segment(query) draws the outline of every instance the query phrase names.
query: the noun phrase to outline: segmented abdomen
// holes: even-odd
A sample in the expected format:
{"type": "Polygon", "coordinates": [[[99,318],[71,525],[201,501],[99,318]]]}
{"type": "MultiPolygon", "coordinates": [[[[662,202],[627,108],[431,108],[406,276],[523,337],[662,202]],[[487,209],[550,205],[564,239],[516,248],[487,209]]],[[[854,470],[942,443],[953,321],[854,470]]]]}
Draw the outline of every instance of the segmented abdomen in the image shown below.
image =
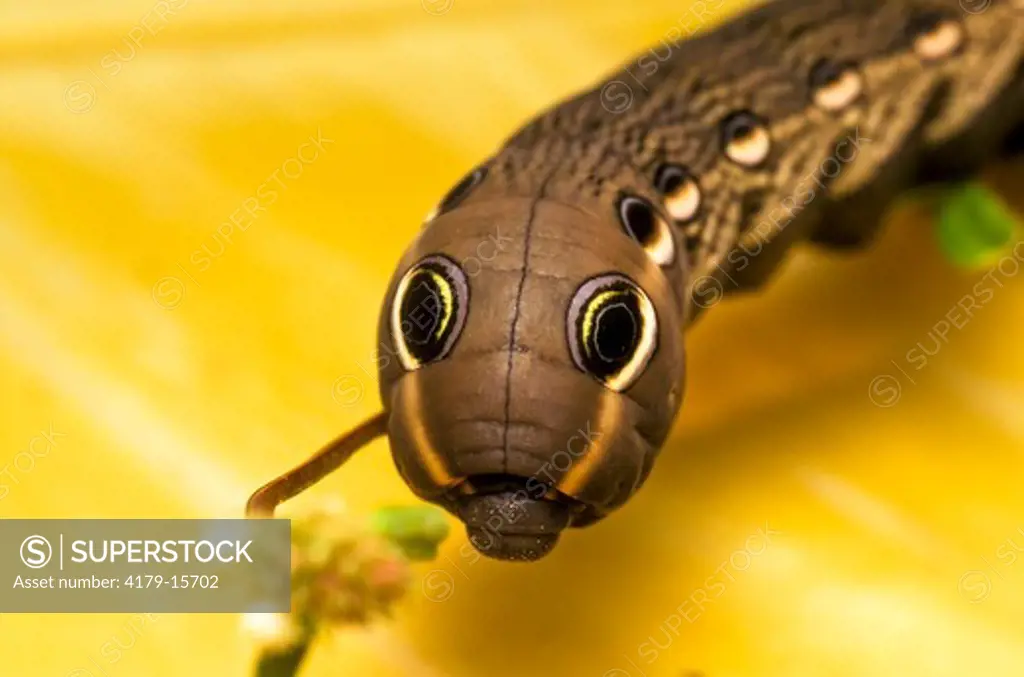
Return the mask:
{"type": "Polygon", "coordinates": [[[673,223],[679,251],[685,252],[675,276],[688,299],[696,282],[710,276],[738,289],[759,284],[773,271],[791,243],[807,238],[836,247],[863,244],[876,229],[882,213],[897,194],[922,182],[954,180],[977,170],[984,163],[1018,150],[1024,116],[1024,4],[1019,0],[781,0],[754,10],[700,37],[676,40],[673,34],[636,58],[608,80],[537,117],[509,140],[496,161],[511,185],[596,209],[615,208],[619,200],[595,198],[610,194],[649,197],[673,223]]]}

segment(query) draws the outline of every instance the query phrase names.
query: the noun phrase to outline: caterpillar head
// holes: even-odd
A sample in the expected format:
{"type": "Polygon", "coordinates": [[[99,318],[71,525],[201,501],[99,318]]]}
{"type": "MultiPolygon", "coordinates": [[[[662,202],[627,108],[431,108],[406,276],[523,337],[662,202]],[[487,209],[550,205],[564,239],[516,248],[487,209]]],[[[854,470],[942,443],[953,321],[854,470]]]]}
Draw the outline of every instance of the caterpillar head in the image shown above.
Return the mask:
{"type": "Polygon", "coordinates": [[[401,475],[416,494],[449,510],[466,524],[471,543],[486,556],[510,560],[535,560],[551,550],[563,529],[591,524],[625,503],[644,482],[680,404],[684,375],[679,297],[673,282],[681,264],[666,218],[641,191],[581,195],[571,186],[551,180],[524,186],[495,171],[476,170],[452,192],[401,261],[385,297],[379,325],[380,384],[393,456],[401,475]]]}

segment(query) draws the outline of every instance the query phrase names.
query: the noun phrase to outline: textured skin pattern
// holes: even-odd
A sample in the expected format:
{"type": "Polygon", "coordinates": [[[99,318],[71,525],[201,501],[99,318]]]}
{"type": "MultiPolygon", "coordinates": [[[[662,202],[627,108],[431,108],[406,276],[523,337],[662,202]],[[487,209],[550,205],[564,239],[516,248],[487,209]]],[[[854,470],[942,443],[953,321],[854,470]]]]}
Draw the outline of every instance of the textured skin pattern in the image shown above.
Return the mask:
{"type": "MultiPolygon", "coordinates": [[[[530,121],[481,166],[487,173],[461,197],[444,205],[403,258],[385,299],[380,326],[380,384],[394,456],[404,478],[419,495],[459,513],[457,493],[473,494],[473,478],[491,476],[537,479],[575,507],[574,527],[590,524],[624,503],[643,483],[679,409],[685,377],[683,334],[710,296],[760,285],[777,267],[790,245],[803,239],[834,247],[858,246],[869,241],[890,201],[909,188],[929,182],[954,180],[1018,149],[1024,114],[1024,3],[1020,0],[897,0],[782,0],[753,11],[700,38],[656,46],[605,81],[530,121]],[[623,392],[614,392],[573,364],[567,343],[566,314],[576,290],[590,278],[611,272],[627,275],[648,294],[658,317],[657,349],[642,375],[623,392]],[[394,359],[395,337],[388,320],[399,279],[422,258],[438,254],[474,263],[469,279],[468,320],[450,355],[409,372],[394,359]],[[624,195],[646,199],[670,228],[676,254],[665,262],[653,257],[624,230],[618,205],[624,195]],[[674,222],[656,178],[666,163],[685,168],[699,187],[700,207],[686,222],[674,222]],[[735,114],[751,115],[738,147],[726,133],[735,114]],[[480,257],[481,243],[498,239],[507,243],[491,257],[480,257]],[[588,444],[581,452],[563,453],[584,430],[588,444]]],[[[530,560],[544,553],[529,549],[498,556],[530,560]]]]}
{"type": "MultiPolygon", "coordinates": [[[[548,172],[584,195],[626,189],[642,194],[650,191],[656,168],[666,161],[685,165],[699,178],[704,199],[703,216],[677,233],[691,265],[690,283],[721,265],[731,267],[725,256],[746,232],[748,246],[762,238],[756,226],[774,212],[783,213],[786,197],[800,204],[810,177],[818,174],[844,138],[859,139],[855,161],[842,162],[842,171],[812,214],[830,211],[826,231],[873,229],[891,198],[924,179],[955,177],[977,169],[979,163],[993,157],[1009,126],[1024,122],[1024,77],[1021,72],[1024,43],[1024,8],[1018,0],[968,3],[964,0],[783,0],[759,8],[702,37],[673,44],[659,44],[594,89],[537,117],[509,141],[509,147],[531,153],[530,172],[548,172]],[[770,160],[754,172],[729,161],[721,151],[720,120],[737,110],[750,110],[767,120],[773,142],[770,160]],[[809,73],[820,59],[855,64],[864,77],[862,99],[836,115],[813,105],[809,73]],[[932,11],[961,22],[966,34],[962,48],[955,55],[927,63],[913,52],[913,23],[932,11]],[[938,162],[942,171],[924,177],[918,168],[938,162]],[[638,177],[623,176],[635,167],[638,177]]],[[[514,160],[499,157],[511,172],[526,170],[514,160]]]]}

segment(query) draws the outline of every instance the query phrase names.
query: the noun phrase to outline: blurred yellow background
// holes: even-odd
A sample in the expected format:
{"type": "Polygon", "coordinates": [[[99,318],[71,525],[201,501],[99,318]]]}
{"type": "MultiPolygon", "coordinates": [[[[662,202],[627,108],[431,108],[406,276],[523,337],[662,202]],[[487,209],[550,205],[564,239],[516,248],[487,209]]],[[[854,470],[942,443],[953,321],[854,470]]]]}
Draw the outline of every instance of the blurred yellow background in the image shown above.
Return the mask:
{"type": "MultiPolygon", "coordinates": [[[[438,197],[530,114],[600,77],[675,27],[696,25],[686,1],[472,0],[136,0],[3,2],[0,31],[0,369],[4,373],[0,436],[0,515],[7,517],[238,517],[249,492],[378,408],[372,362],[377,309],[393,266],[438,197]],[[45,453],[25,453],[43,432],[52,439],[45,453]]],[[[821,677],[1000,675],[1024,672],[1024,563],[1016,561],[1024,546],[1024,277],[1008,262],[1000,273],[955,271],[938,255],[927,220],[910,208],[894,216],[881,243],[867,254],[844,257],[801,251],[765,293],[717,306],[688,339],[691,376],[682,418],[648,485],[626,508],[593,529],[568,533],[549,558],[521,567],[467,557],[459,525],[437,564],[418,566],[416,586],[393,624],[323,637],[303,674],[450,677],[536,675],[599,677],[821,677]],[[986,278],[994,293],[968,321],[949,330],[945,317],[986,278]]],[[[250,672],[253,649],[236,616],[4,615],[0,617],[0,675],[17,677],[242,676],[250,672]]],[[[334,495],[357,511],[412,501],[381,440],[285,511],[294,513],[334,495]]],[[[725,1],[715,18],[722,20],[741,3],[725,1]]]]}

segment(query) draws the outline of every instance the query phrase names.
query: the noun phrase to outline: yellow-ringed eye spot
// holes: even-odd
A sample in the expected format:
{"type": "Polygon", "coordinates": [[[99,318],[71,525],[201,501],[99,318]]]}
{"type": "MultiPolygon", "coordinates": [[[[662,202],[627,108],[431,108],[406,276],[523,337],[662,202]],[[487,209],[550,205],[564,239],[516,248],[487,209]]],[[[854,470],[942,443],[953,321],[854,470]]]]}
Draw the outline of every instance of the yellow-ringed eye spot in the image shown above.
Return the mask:
{"type": "Polygon", "coordinates": [[[675,260],[675,242],[668,223],[649,202],[639,197],[625,195],[619,198],[618,206],[619,218],[627,234],[638,243],[655,263],[660,266],[669,266],[675,260]]]}
{"type": "Polygon", "coordinates": [[[688,169],[679,165],[671,164],[664,164],[657,170],[655,177],[655,185],[658,191],[663,195],[666,208],[669,214],[677,224],[685,224],[696,218],[700,210],[702,202],[702,194],[700,186],[688,169]]]}
{"type": "Polygon", "coordinates": [[[726,156],[735,163],[748,168],[753,168],[761,165],[768,159],[772,145],[770,133],[765,122],[754,114],[748,111],[739,111],[728,116],[721,123],[722,148],[726,156]]]}
{"type": "Polygon", "coordinates": [[[918,56],[927,61],[939,60],[953,55],[963,46],[966,36],[964,27],[958,18],[942,12],[928,12],[915,17],[908,28],[914,49],[918,56]]]}
{"type": "Polygon", "coordinates": [[[852,63],[838,63],[823,59],[813,66],[810,73],[809,82],[814,103],[819,107],[827,111],[834,112],[839,111],[849,106],[861,96],[864,86],[864,80],[862,75],[852,63]]]}
{"type": "Polygon", "coordinates": [[[403,367],[410,372],[426,364],[442,359],[450,352],[464,325],[469,304],[469,290],[465,275],[459,266],[446,256],[434,255],[425,258],[408,270],[399,281],[391,308],[390,327],[396,353],[403,367]]]}
{"type": "MultiPolygon", "coordinates": [[[[430,338],[437,340],[442,337],[453,318],[455,301],[451,283],[444,277],[433,270],[424,270],[424,274],[429,278],[425,281],[429,289],[436,289],[441,301],[441,311],[439,315],[439,321],[435,325],[433,334],[430,338]]],[[[412,299],[411,295],[407,298],[412,299]]],[[[433,296],[429,298],[437,298],[433,296]]]]}
{"type": "Polygon", "coordinates": [[[622,289],[610,289],[597,294],[586,308],[582,318],[581,335],[584,339],[583,345],[585,356],[589,359],[610,363],[621,358],[626,353],[628,343],[634,340],[637,333],[637,319],[632,313],[623,313],[620,326],[620,334],[617,338],[622,341],[612,343],[586,340],[595,336],[600,327],[601,320],[605,314],[626,308],[631,298],[630,291],[622,289]]]}
{"type": "Polygon", "coordinates": [[[658,330],[657,316],[652,302],[645,292],[629,278],[619,274],[606,274],[589,280],[580,286],[572,300],[567,315],[566,332],[571,355],[577,367],[614,391],[621,392],[634,383],[644,371],[656,349],[658,330]]]}

